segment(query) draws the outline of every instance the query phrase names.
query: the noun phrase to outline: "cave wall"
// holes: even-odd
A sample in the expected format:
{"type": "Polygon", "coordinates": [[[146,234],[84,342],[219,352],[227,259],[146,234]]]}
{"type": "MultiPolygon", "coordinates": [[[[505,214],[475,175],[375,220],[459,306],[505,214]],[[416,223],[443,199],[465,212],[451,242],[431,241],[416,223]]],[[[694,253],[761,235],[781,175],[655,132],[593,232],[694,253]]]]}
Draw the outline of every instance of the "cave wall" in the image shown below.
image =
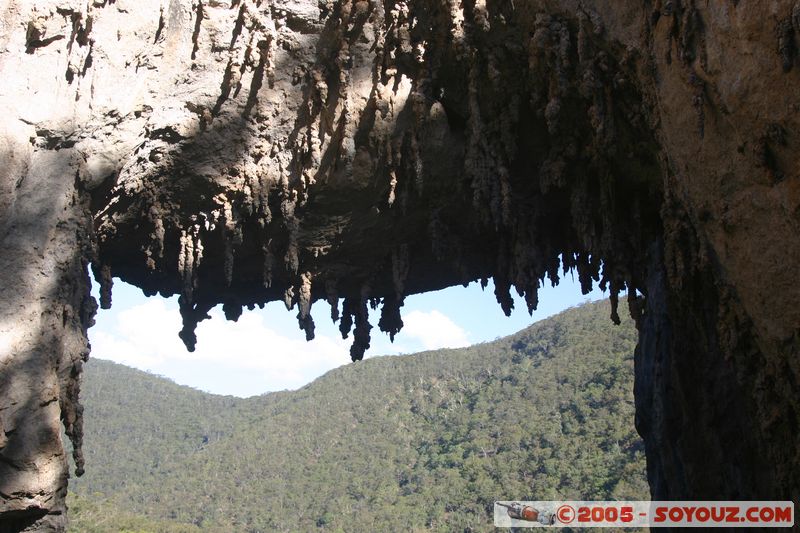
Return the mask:
{"type": "Polygon", "coordinates": [[[89,294],[88,269],[101,285],[101,307],[112,305],[112,275],[137,285],[149,294],[179,295],[186,348],[194,349],[194,327],[217,303],[233,321],[244,308],[282,299],[310,339],[320,304],[354,341],[351,356],[360,360],[371,339],[366,306],[382,306],[379,329],[393,336],[402,326],[399,312],[404,296],[493,276],[499,304],[510,313],[509,290],[517,290],[534,310],[539,286],[574,271],[587,291],[596,283],[610,291],[615,310],[620,292],[629,291],[628,308],[641,327],[636,369],[637,427],[646,441],[650,485],[655,498],[796,498],[798,494],[798,355],[800,323],[796,277],[800,248],[800,163],[798,159],[800,4],[789,2],[598,1],[422,0],[415,1],[205,0],[9,0],[1,3],[0,50],[2,133],[0,215],[2,246],[0,339],[0,523],[14,529],[63,530],[68,471],[59,425],[64,424],[81,471],[80,366],[88,355],[86,336],[96,305],[89,294]]]}
{"type": "Polygon", "coordinates": [[[793,154],[798,129],[797,50],[800,4],[789,2],[745,3],[732,2],[694,9],[691,3],[664,2],[659,13],[653,12],[647,32],[652,56],[658,67],[654,76],[660,119],[659,137],[669,166],[665,180],[663,271],[652,265],[648,307],[653,305],[649,326],[641,329],[637,375],[637,426],[646,440],[651,489],[656,497],[753,499],[764,497],[795,501],[800,493],[797,388],[800,315],[797,308],[798,234],[798,177],[800,161],[793,154]]]}

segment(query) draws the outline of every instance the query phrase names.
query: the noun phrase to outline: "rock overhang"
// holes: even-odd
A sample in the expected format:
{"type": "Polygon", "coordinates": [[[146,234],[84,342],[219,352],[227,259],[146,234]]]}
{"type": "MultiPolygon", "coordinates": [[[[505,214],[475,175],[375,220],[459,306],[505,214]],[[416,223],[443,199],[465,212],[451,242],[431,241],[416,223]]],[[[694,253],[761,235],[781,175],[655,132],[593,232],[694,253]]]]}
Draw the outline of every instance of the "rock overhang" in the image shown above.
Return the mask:
{"type": "MultiPolygon", "coordinates": [[[[114,185],[93,196],[99,255],[94,268],[102,284],[115,274],[151,293],[180,294],[185,325],[182,336],[191,348],[195,323],[221,302],[230,318],[238,317],[240,308],[283,299],[289,309],[297,305],[300,324],[311,337],[308,309],[315,300],[348,301],[331,316],[353,313],[357,323],[368,303],[387,306],[381,324],[391,333],[400,327],[398,307],[405,295],[495,276],[499,303],[509,312],[511,286],[526,297],[530,311],[536,306],[536,291],[546,276],[555,284],[561,272],[576,269],[586,291],[597,281],[610,288],[613,300],[624,287],[643,290],[643,251],[660,233],[662,169],[650,106],[637,81],[635,53],[605,39],[600,23],[583,14],[566,17],[526,9],[449,7],[427,2],[413,8],[401,3],[389,11],[376,2],[332,3],[322,26],[316,21],[321,32],[297,36],[288,19],[313,16],[312,10],[293,10],[277,5],[264,12],[242,2],[232,28],[233,40],[205,43],[218,52],[213,61],[225,67],[219,92],[149,113],[140,144],[120,166],[114,185]]],[[[194,97],[196,80],[189,75],[179,87],[194,97]]]]}

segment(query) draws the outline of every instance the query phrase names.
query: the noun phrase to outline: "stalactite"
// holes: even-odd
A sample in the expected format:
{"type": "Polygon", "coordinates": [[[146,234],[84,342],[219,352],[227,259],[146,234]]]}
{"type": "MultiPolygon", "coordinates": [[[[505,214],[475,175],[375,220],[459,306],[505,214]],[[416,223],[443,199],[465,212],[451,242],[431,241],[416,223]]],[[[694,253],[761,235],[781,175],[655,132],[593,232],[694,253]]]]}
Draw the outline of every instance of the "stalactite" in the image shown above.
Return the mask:
{"type": "Polygon", "coordinates": [[[190,235],[185,230],[181,232],[180,243],[180,249],[178,257],[178,272],[182,281],[182,292],[181,296],[186,300],[188,305],[191,305],[194,286],[193,285],[194,253],[194,242],[190,235]]]}
{"type": "Polygon", "coordinates": [[[596,275],[596,270],[593,277],[593,272],[586,254],[579,254],[578,257],[577,268],[579,280],[581,287],[582,294],[587,294],[592,291],[593,279],[596,275]]]}
{"type": "Polygon", "coordinates": [[[62,419],[65,431],[73,447],[73,459],[75,466],[75,477],[81,477],[85,472],[85,459],[83,451],[83,439],[84,435],[83,424],[83,416],[84,408],[80,401],[80,380],[83,368],[83,363],[89,359],[88,347],[78,360],[74,362],[69,371],[69,379],[65,397],[61,402],[62,419]]]}
{"type": "Polygon", "coordinates": [[[309,341],[314,338],[314,331],[315,327],[313,318],[310,313],[312,302],[312,278],[311,274],[306,272],[301,275],[301,283],[298,292],[298,322],[300,329],[305,332],[306,340],[309,341]]]}
{"type": "Polygon", "coordinates": [[[183,342],[189,352],[193,352],[195,350],[197,339],[195,330],[199,322],[211,318],[208,313],[214,306],[214,304],[202,303],[204,304],[193,304],[182,295],[178,297],[179,308],[183,321],[183,327],[178,336],[183,342]]]}
{"type": "Polygon", "coordinates": [[[163,222],[161,208],[157,201],[153,198],[148,214],[148,218],[153,227],[153,230],[150,235],[150,242],[145,251],[147,257],[146,261],[148,269],[152,271],[156,270],[157,266],[163,258],[164,250],[165,228],[163,222]]]}
{"type": "Polygon", "coordinates": [[[287,311],[291,311],[295,304],[295,296],[294,288],[290,286],[284,291],[283,302],[287,310],[287,311]]]}
{"type": "Polygon", "coordinates": [[[345,298],[342,305],[342,311],[339,329],[343,339],[347,339],[351,330],[353,323],[353,317],[357,311],[357,301],[352,298],[345,298]]]}
{"type": "Polygon", "coordinates": [[[262,228],[266,228],[272,221],[272,212],[269,203],[269,196],[271,188],[271,181],[267,175],[259,171],[257,178],[257,187],[256,191],[257,209],[259,224],[262,228]]]}
{"type": "Polygon", "coordinates": [[[242,313],[242,305],[235,301],[229,300],[224,303],[222,308],[225,318],[228,320],[236,322],[241,317],[242,313]]]}
{"type": "Polygon", "coordinates": [[[362,288],[362,295],[360,301],[355,309],[355,327],[353,331],[353,343],[350,349],[350,353],[352,361],[357,361],[362,360],[365,352],[370,346],[370,339],[371,341],[370,331],[372,327],[369,322],[369,317],[367,305],[367,295],[370,289],[366,286],[362,288]]]}
{"type": "Polygon", "coordinates": [[[94,263],[93,266],[93,271],[95,279],[100,284],[99,296],[100,294],[100,305],[101,309],[110,309],[112,305],[112,297],[113,279],[110,266],[105,264],[101,265],[94,263]]]}
{"type": "Polygon", "coordinates": [[[390,179],[389,184],[389,192],[387,198],[387,203],[389,207],[392,207],[396,199],[397,175],[396,171],[392,168],[389,172],[390,179]]]}
{"type": "Polygon", "coordinates": [[[473,7],[474,21],[474,27],[484,32],[488,32],[491,29],[488,12],[486,4],[486,0],[475,0],[473,7]]]}
{"type": "Polygon", "coordinates": [[[529,287],[525,291],[525,299],[527,308],[530,315],[538,308],[539,299],[538,297],[539,281],[533,281],[529,287]]]}
{"type": "Polygon", "coordinates": [[[494,275],[494,282],[495,288],[494,293],[497,301],[500,305],[503,312],[506,316],[510,316],[514,306],[513,299],[510,294],[510,285],[501,275],[494,275]]]}
{"type": "Polygon", "coordinates": [[[222,197],[219,202],[222,203],[222,211],[224,250],[224,270],[225,282],[227,286],[231,285],[233,279],[234,259],[235,249],[241,244],[243,239],[240,219],[234,210],[233,205],[222,197]]]}
{"type": "Polygon", "coordinates": [[[336,286],[336,281],[333,279],[328,279],[325,284],[326,296],[327,301],[330,306],[330,314],[332,322],[335,323],[339,320],[338,292],[336,286]]]}
{"type": "Polygon", "coordinates": [[[609,297],[611,305],[611,313],[610,318],[614,324],[619,325],[621,322],[618,312],[619,294],[624,288],[624,283],[613,277],[610,282],[609,291],[609,297]]]}
{"type": "Polygon", "coordinates": [[[381,314],[378,325],[381,332],[388,333],[392,342],[393,342],[396,335],[404,326],[399,308],[403,306],[403,300],[392,296],[388,296],[383,299],[383,305],[381,310],[381,314]]]}
{"type": "Polygon", "coordinates": [[[202,320],[209,318],[207,313],[214,305],[205,304],[199,307],[195,307],[194,292],[198,284],[198,268],[202,261],[204,249],[200,236],[201,226],[197,221],[196,217],[192,217],[190,229],[181,231],[180,244],[180,252],[178,258],[178,272],[181,277],[182,283],[181,293],[179,297],[179,308],[183,322],[183,327],[179,335],[190,352],[194,351],[196,343],[195,329],[198,323],[202,320]]]}
{"type": "Polygon", "coordinates": [[[300,264],[299,257],[298,238],[300,223],[299,219],[295,215],[295,210],[297,202],[297,195],[296,191],[284,192],[284,198],[281,203],[281,210],[286,228],[289,235],[289,240],[284,258],[286,269],[290,274],[297,274],[300,264]]]}

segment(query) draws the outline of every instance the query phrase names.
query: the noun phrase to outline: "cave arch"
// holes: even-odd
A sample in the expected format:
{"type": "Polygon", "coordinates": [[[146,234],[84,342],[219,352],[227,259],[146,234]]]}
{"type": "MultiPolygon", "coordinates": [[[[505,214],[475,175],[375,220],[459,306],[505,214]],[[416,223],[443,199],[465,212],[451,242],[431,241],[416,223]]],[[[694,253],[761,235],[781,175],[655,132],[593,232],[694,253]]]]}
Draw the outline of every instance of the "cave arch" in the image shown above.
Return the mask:
{"type": "Polygon", "coordinates": [[[354,335],[354,360],[370,345],[366,305],[383,305],[379,328],[392,335],[400,327],[398,307],[406,295],[493,276],[499,304],[507,310],[512,286],[535,308],[538,284],[573,268],[585,286],[608,285],[615,308],[620,290],[629,289],[628,309],[641,328],[637,362],[637,426],[646,443],[651,487],[655,498],[790,499],[798,497],[798,357],[800,313],[794,276],[800,253],[797,139],[799,109],[795,40],[800,27],[797,5],[772,1],[767,8],[778,32],[765,28],[761,5],[698,6],[693,2],[524,2],[424,0],[412,2],[274,0],[65,2],[59,7],[28,0],[6,6],[2,72],[22,82],[0,101],[4,112],[0,210],[3,231],[2,328],[5,349],[0,354],[0,516],[34,516],[43,528],[62,529],[67,475],[58,421],[63,420],[81,470],[79,376],[96,303],[89,297],[88,265],[103,287],[100,305],[110,305],[112,275],[152,293],[180,294],[184,326],[180,336],[191,350],[195,325],[219,302],[232,319],[245,307],[280,299],[297,308],[299,326],[313,336],[312,303],[326,300],[354,335]]]}

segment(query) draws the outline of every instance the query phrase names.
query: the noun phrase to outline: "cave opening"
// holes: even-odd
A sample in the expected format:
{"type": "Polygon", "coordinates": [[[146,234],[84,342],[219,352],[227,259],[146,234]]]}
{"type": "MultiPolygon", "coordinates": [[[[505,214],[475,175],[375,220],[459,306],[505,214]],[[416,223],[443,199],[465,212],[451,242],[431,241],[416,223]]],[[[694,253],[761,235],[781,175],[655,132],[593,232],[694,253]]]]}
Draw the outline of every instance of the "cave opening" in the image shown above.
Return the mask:
{"type": "MultiPolygon", "coordinates": [[[[403,308],[404,329],[394,339],[401,353],[418,351],[407,340],[416,336],[427,351],[412,356],[419,361],[404,371],[404,362],[369,356],[386,354],[378,333],[363,362],[350,363],[348,341],[332,347],[325,337],[340,334],[334,325],[327,331],[319,321],[316,338],[307,343],[292,314],[280,302],[243,313],[236,323],[226,320],[218,306],[198,327],[196,352],[189,353],[176,335],[181,326],[176,298],[145,297],[138,289],[115,279],[112,309],[99,311],[89,337],[93,355],[84,368],[82,399],[86,408],[83,441],[87,472],[70,482],[69,504],[74,523],[85,528],[101,510],[114,520],[163,520],[162,528],[189,521],[208,528],[217,523],[250,524],[229,501],[250,498],[253,481],[235,481],[247,470],[264,468],[261,475],[279,475],[287,466],[269,457],[288,456],[308,465],[305,481],[325,495],[332,466],[326,462],[341,449],[344,436],[326,437],[332,425],[355,435],[363,451],[336,458],[358,480],[365,462],[357,458],[384,445],[386,428],[395,418],[372,420],[381,411],[400,418],[410,441],[393,441],[399,453],[411,453],[420,468],[400,467],[376,457],[366,460],[398,472],[399,480],[377,480],[369,497],[376,509],[388,504],[387,491],[399,490],[398,497],[411,499],[432,487],[418,479],[426,467],[438,472],[437,490],[465,490],[461,521],[478,525],[486,522],[494,470],[504,491],[519,491],[519,498],[592,496],[647,499],[643,446],[633,427],[633,352],[635,329],[625,316],[621,327],[611,324],[607,302],[600,307],[587,303],[606,296],[598,290],[583,296],[580,281],[566,274],[558,286],[541,288],[539,309],[531,318],[526,311],[524,297],[515,297],[515,312],[507,318],[497,303],[491,283],[483,291],[479,283],[408,297],[403,308]],[[295,396],[287,392],[257,397],[249,393],[249,385],[236,370],[238,350],[257,348],[254,358],[276,358],[275,349],[295,350],[285,365],[303,368],[306,357],[321,374],[325,363],[303,347],[318,344],[338,351],[336,363],[348,367],[302,387],[279,385],[276,390],[301,388],[295,396]],[[197,490],[197,484],[209,482],[201,459],[219,462],[214,479],[215,506],[232,514],[220,516],[197,490]],[[156,365],[144,376],[101,360],[108,359],[141,368],[169,351],[178,352],[173,364],[156,365]],[[274,416],[296,441],[291,451],[273,448],[274,416]],[[556,449],[573,450],[557,453],[558,463],[571,462],[570,474],[558,475],[552,461],[539,463],[556,449]],[[538,330],[527,325],[579,304],[588,305],[566,312],[567,322],[539,322],[538,330]],[[497,464],[534,453],[536,461],[513,460],[519,472],[498,472],[497,464]],[[213,396],[164,383],[163,375],[179,383],[230,397],[213,396]],[[298,426],[315,428],[322,434],[304,438],[298,426]],[[353,396],[337,397],[341,405],[327,405],[336,390],[353,396]],[[163,497],[194,504],[174,504],[165,512],[163,497]],[[477,344],[465,350],[439,350],[443,347],[477,344]],[[243,460],[230,459],[233,442],[243,460]],[[214,384],[203,380],[205,361],[214,384]],[[163,344],[161,353],[146,353],[156,344],[163,344]],[[259,421],[252,427],[241,421],[252,417],[259,421]],[[232,499],[230,483],[237,483],[237,496],[232,499]],[[311,450],[305,455],[305,438],[311,438],[311,450]],[[437,430],[427,435],[424,420],[437,430]],[[357,376],[346,373],[348,368],[362,369],[357,376]],[[603,421],[581,430],[593,418],[603,421]],[[188,463],[193,474],[179,474],[188,463]],[[463,336],[465,329],[483,336],[463,336]],[[482,484],[466,481],[477,475],[482,484]],[[473,472],[480,463],[483,474],[473,472]]],[[[353,521],[349,508],[337,506],[362,490],[341,479],[336,491],[320,498],[319,519],[329,524],[353,521]]],[[[264,392],[264,375],[276,368],[254,368],[247,357],[245,373],[257,374],[253,391],[264,392]]],[[[251,512],[253,524],[266,524],[261,512],[251,512]]],[[[438,524],[438,503],[427,510],[438,524]]],[[[400,520],[414,520],[411,514],[393,513],[400,520]]],[[[275,486],[294,486],[293,476],[275,486]]],[[[270,509],[273,501],[264,497],[263,505],[270,509]]]]}
{"type": "Polygon", "coordinates": [[[617,319],[618,295],[629,290],[628,308],[640,327],[636,363],[636,424],[646,443],[651,494],[661,499],[797,499],[800,494],[800,328],[796,267],[800,262],[798,142],[798,3],[762,3],[643,2],[355,1],[319,2],[300,0],[209,2],[118,1],[43,8],[36,2],[15,2],[2,29],[2,73],[13,82],[2,96],[0,223],[2,234],[0,424],[0,520],[26,513],[56,532],[66,528],[67,469],[60,427],[74,440],[79,471],[81,430],[80,374],[88,353],[86,333],[96,310],[86,272],[90,264],[101,283],[100,305],[106,307],[112,278],[123,279],[151,294],[178,295],[184,344],[195,347],[195,329],[216,305],[231,319],[245,308],[277,300],[295,308],[306,337],[315,334],[308,310],[313,301],[333,302],[355,341],[350,356],[363,358],[372,326],[397,334],[404,297],[493,277],[497,302],[508,311],[515,289],[535,308],[539,285],[557,280],[564,265],[587,287],[608,287],[617,319]],[[377,323],[368,318],[373,303],[383,306],[377,323]]]}

